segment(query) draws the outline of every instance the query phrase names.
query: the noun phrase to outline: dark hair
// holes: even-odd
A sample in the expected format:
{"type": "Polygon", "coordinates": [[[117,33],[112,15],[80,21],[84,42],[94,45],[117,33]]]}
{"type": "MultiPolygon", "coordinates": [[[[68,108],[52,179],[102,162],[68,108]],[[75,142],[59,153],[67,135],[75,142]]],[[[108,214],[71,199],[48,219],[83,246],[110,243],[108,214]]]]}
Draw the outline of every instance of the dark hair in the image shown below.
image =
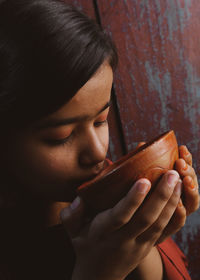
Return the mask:
{"type": "Polygon", "coordinates": [[[115,47],[109,36],[91,19],[77,9],[63,2],[56,0],[0,0],[0,111],[1,125],[5,124],[7,119],[10,123],[23,125],[41,118],[55,111],[65,103],[70,100],[73,96],[89,79],[97,70],[103,62],[107,59],[112,68],[115,68],[117,61],[117,56],[115,47]]]}

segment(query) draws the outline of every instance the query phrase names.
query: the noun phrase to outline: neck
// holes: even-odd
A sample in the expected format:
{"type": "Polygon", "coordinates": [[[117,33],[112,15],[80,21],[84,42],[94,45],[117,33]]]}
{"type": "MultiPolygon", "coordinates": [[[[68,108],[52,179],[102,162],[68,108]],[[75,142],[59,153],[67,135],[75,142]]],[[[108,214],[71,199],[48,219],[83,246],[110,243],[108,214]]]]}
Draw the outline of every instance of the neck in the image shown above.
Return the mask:
{"type": "Polygon", "coordinates": [[[68,206],[69,204],[68,202],[64,202],[44,201],[40,200],[40,201],[31,199],[33,200],[26,200],[21,202],[19,207],[17,207],[17,211],[14,211],[16,216],[16,219],[18,219],[20,225],[20,220],[22,228],[24,226],[31,229],[32,228],[41,230],[58,224],[61,224],[60,215],[60,211],[64,208],[68,206]]]}
{"type": "MultiPolygon", "coordinates": [[[[34,198],[26,193],[22,192],[15,193],[13,189],[9,190],[9,179],[5,179],[5,190],[3,194],[2,200],[0,204],[1,214],[2,217],[9,222],[10,217],[17,222],[22,226],[27,226],[31,228],[35,227],[36,229],[40,229],[53,226],[61,223],[60,216],[60,211],[65,207],[69,206],[70,202],[62,202],[48,201],[36,198],[34,198]]],[[[17,186],[12,182],[11,181],[10,186],[17,186]]],[[[16,188],[19,190],[21,188],[16,188]]],[[[4,186],[4,184],[1,185],[4,186]]]]}
{"type": "Polygon", "coordinates": [[[53,226],[59,224],[61,224],[60,213],[61,210],[69,205],[69,203],[65,202],[44,201],[40,201],[39,204],[37,200],[36,208],[35,206],[34,208],[32,204],[31,207],[28,207],[29,210],[34,219],[40,228],[45,228],[53,226]]]}
{"type": "Polygon", "coordinates": [[[47,208],[45,220],[46,221],[45,226],[48,227],[53,226],[57,224],[61,224],[60,216],[60,212],[61,210],[69,205],[69,203],[65,202],[52,202],[47,205],[47,208]]]}

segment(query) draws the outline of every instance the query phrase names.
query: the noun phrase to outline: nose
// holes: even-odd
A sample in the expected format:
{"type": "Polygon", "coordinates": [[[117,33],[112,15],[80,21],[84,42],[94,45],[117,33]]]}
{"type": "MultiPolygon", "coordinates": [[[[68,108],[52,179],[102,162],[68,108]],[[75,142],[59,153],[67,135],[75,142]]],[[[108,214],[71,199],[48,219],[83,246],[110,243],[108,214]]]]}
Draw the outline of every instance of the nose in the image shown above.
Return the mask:
{"type": "Polygon", "coordinates": [[[83,167],[91,167],[105,160],[106,155],[107,153],[108,141],[108,137],[107,135],[103,135],[96,132],[95,129],[90,129],[82,140],[82,147],[79,159],[80,165],[83,167]]]}

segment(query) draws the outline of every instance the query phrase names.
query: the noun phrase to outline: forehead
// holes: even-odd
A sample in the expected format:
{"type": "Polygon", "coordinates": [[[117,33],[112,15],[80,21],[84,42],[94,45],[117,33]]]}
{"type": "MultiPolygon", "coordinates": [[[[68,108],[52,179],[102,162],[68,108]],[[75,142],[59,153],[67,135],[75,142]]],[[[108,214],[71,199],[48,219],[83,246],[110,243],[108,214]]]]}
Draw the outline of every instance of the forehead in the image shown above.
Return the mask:
{"type": "Polygon", "coordinates": [[[79,115],[91,114],[96,114],[110,99],[111,90],[113,79],[113,73],[112,69],[108,63],[103,63],[93,77],[75,94],[71,100],[50,116],[48,119],[66,117],[71,117],[79,115]]]}

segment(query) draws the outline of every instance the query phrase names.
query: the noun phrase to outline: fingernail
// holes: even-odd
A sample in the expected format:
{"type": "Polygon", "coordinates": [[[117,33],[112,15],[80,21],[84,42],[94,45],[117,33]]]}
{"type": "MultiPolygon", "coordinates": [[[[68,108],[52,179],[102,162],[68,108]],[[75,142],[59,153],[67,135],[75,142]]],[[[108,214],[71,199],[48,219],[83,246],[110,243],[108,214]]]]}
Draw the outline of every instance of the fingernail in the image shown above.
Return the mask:
{"type": "Polygon", "coordinates": [[[177,184],[175,188],[175,193],[178,195],[180,195],[182,191],[182,181],[179,179],[177,184]]]}
{"type": "Polygon", "coordinates": [[[188,156],[189,154],[189,152],[186,146],[184,146],[184,149],[182,151],[185,156],[188,156]]]}
{"type": "Polygon", "coordinates": [[[150,187],[150,183],[147,179],[143,179],[138,182],[136,182],[135,187],[137,191],[138,192],[144,194],[147,192],[150,187]]]}
{"type": "Polygon", "coordinates": [[[179,199],[178,207],[182,207],[183,205],[182,201],[180,200],[179,199]]]}
{"type": "Polygon", "coordinates": [[[179,178],[179,176],[177,172],[175,171],[170,171],[172,172],[168,173],[167,178],[167,182],[170,187],[174,187],[176,184],[179,178]]]}
{"type": "Polygon", "coordinates": [[[189,154],[189,152],[185,150],[184,150],[183,154],[186,156],[190,155],[189,154]]]}
{"type": "Polygon", "coordinates": [[[76,199],[71,203],[70,208],[73,210],[77,208],[79,206],[80,202],[80,197],[76,197],[76,199]]]}
{"type": "Polygon", "coordinates": [[[195,185],[189,185],[189,188],[193,190],[195,190],[196,186],[195,188],[195,185]]]}
{"type": "Polygon", "coordinates": [[[182,168],[185,172],[186,171],[188,167],[186,162],[184,160],[184,167],[182,168]]]}

